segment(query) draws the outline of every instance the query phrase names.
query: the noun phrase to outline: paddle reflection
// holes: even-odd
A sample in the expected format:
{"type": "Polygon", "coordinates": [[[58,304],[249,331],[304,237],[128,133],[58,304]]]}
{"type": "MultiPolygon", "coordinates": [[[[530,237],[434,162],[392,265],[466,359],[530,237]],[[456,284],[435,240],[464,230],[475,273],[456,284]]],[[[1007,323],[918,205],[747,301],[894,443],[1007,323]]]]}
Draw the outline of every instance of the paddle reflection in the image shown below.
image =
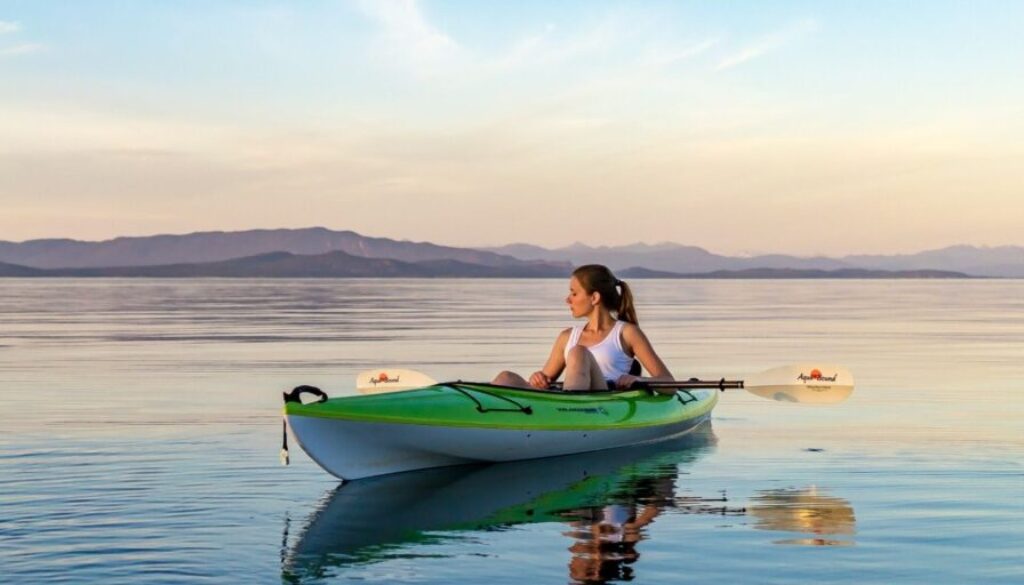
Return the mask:
{"type": "Polygon", "coordinates": [[[747,510],[748,514],[756,519],[754,528],[763,530],[799,533],[804,537],[778,540],[775,544],[790,544],[816,546],[851,546],[854,542],[852,537],[856,532],[854,511],[850,503],[843,498],[832,496],[813,486],[808,488],[767,490],[762,491],[751,500],[751,505],[747,510]]]}
{"type": "Polygon", "coordinates": [[[284,552],[281,575],[286,582],[297,583],[327,578],[346,566],[414,555],[417,545],[460,539],[465,533],[539,522],[556,522],[569,525],[563,533],[573,539],[568,569],[570,579],[576,583],[597,583],[632,579],[633,567],[639,556],[635,545],[646,537],[645,527],[668,507],[684,513],[723,513],[722,499],[676,498],[675,492],[678,469],[712,450],[715,438],[709,423],[684,438],[661,444],[562,457],[482,466],[465,466],[405,473],[351,482],[336,488],[310,517],[297,540],[284,552]]]}

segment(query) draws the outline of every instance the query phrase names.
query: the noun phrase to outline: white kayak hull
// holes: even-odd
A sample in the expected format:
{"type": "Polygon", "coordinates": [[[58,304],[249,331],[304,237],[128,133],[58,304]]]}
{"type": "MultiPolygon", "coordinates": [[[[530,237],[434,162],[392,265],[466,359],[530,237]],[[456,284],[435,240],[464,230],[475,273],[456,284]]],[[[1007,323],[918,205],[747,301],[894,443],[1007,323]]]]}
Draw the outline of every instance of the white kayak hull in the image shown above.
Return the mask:
{"type": "Polygon", "coordinates": [[[355,421],[303,416],[286,416],[294,438],[312,459],[331,474],[343,480],[351,480],[420,469],[483,462],[499,462],[556,456],[664,441],[684,435],[710,419],[709,411],[702,415],[662,425],[642,427],[575,430],[529,430],[471,427],[453,427],[382,422],[355,421]]]}

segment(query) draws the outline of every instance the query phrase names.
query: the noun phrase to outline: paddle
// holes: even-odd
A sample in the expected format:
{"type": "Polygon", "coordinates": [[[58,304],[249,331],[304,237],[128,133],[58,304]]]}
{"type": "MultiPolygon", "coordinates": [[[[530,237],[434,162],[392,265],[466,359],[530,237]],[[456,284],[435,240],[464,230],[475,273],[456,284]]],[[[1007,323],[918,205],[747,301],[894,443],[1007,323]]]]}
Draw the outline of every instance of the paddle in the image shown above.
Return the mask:
{"type": "MultiPolygon", "coordinates": [[[[690,390],[695,389],[717,389],[721,390],[742,388],[759,397],[778,401],[809,404],[828,404],[842,402],[852,394],[854,387],[853,377],[849,370],[841,366],[818,364],[796,364],[774,368],[751,376],[744,380],[726,380],[708,381],[695,379],[685,380],[641,382],[636,386],[653,390],[664,389],[690,390]]],[[[363,394],[390,392],[429,386],[438,383],[426,374],[413,370],[386,368],[364,371],[357,376],[356,390],[363,394]]]]}
{"type": "Polygon", "coordinates": [[[639,386],[652,389],[666,388],[682,390],[708,388],[721,390],[742,388],[759,397],[778,401],[809,404],[830,404],[844,401],[851,395],[854,389],[853,377],[849,370],[841,366],[820,364],[796,364],[774,368],[751,376],[744,380],[731,380],[705,381],[694,379],[683,381],[659,381],[641,382],[639,386]]]}
{"type": "Polygon", "coordinates": [[[745,383],[744,388],[757,396],[778,401],[812,404],[829,404],[841,402],[847,399],[854,391],[854,380],[850,371],[843,366],[824,364],[799,364],[774,368],[753,376],[745,383]]]}

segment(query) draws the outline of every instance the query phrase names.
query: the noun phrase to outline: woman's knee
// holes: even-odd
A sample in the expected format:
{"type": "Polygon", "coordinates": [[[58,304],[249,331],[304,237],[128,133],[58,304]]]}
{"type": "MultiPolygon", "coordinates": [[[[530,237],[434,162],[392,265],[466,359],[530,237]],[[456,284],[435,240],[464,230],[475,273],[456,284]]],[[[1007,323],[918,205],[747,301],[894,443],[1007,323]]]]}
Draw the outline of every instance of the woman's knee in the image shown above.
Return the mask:
{"type": "Polygon", "coordinates": [[[513,372],[509,371],[502,371],[496,375],[492,381],[493,384],[500,385],[507,385],[518,380],[519,376],[513,372]]]}
{"type": "Polygon", "coordinates": [[[567,365],[580,366],[585,364],[594,359],[587,348],[579,345],[575,345],[569,350],[566,356],[566,361],[567,365]]]}

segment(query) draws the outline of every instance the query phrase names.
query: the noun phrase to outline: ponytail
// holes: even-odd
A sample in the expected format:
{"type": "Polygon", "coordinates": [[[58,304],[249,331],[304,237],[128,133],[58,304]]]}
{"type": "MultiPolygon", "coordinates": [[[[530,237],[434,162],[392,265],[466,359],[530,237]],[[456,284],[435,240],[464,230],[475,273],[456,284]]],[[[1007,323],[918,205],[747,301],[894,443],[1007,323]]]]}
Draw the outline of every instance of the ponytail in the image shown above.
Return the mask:
{"type": "Polygon", "coordinates": [[[572,274],[579,282],[585,291],[589,294],[596,292],[600,293],[602,305],[610,311],[616,312],[616,319],[638,325],[638,321],[634,305],[633,295],[628,284],[617,279],[606,266],[593,264],[578,267],[572,274]]]}
{"type": "Polygon", "coordinates": [[[638,319],[635,310],[633,296],[630,288],[626,282],[617,280],[617,284],[621,290],[620,298],[617,311],[617,319],[636,325],[638,325],[638,319]]]}

